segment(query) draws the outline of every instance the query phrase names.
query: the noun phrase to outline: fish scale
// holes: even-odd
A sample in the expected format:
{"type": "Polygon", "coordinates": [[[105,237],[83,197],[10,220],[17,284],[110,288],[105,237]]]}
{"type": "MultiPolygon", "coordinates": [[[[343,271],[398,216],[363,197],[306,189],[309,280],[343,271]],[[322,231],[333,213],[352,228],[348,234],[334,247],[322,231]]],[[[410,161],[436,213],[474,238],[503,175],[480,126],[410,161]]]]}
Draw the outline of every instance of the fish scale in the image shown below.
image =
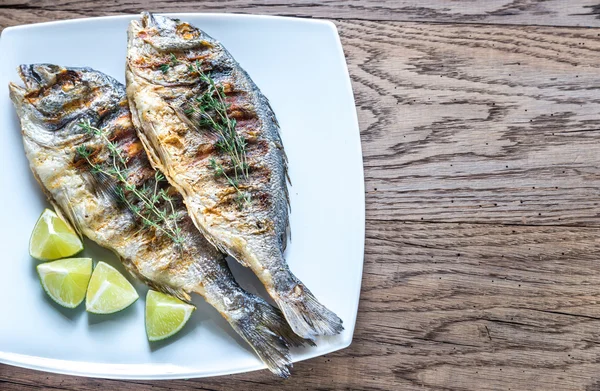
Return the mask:
{"type": "Polygon", "coordinates": [[[131,119],[124,86],[112,78],[89,68],[68,68],[47,64],[21,65],[19,72],[25,86],[9,85],[10,95],[20,120],[25,151],[33,173],[56,210],[68,219],[79,232],[100,245],[114,251],[129,271],[154,289],[188,300],[191,293],[199,293],[217,310],[252,348],[271,371],[280,376],[287,377],[292,364],[288,347],[313,343],[297,337],[288,326],[280,311],[256,296],[245,291],[236,283],[223,255],[207,242],[194,226],[177,191],[155,173],[136,135],[131,119]],[[156,220],[156,225],[146,225],[138,210],[144,205],[141,197],[135,198],[135,191],[145,194],[165,194],[164,198],[151,205],[166,211],[168,199],[172,204],[172,221],[156,220]],[[181,244],[166,234],[174,226],[180,228],[181,244]],[[122,182],[112,171],[118,164],[124,165],[122,182]]]}
{"type": "Polygon", "coordinates": [[[287,186],[287,162],[276,118],[268,101],[248,75],[221,44],[201,30],[182,21],[144,12],[140,19],[130,22],[128,35],[127,90],[134,123],[144,147],[152,158],[152,162],[183,195],[190,215],[195,224],[211,243],[253,271],[282,311],[295,333],[306,338],[340,333],[343,329],[342,320],[317,300],[307,287],[292,273],[283,255],[287,240],[289,200],[287,186]],[[215,138],[215,126],[209,122],[212,117],[219,119],[217,108],[214,114],[190,110],[208,99],[221,96],[211,85],[211,80],[217,88],[222,88],[228,119],[240,121],[234,132],[245,139],[244,155],[249,166],[247,174],[238,179],[238,169],[243,170],[239,155],[242,148],[222,148],[223,138],[215,138]]]}

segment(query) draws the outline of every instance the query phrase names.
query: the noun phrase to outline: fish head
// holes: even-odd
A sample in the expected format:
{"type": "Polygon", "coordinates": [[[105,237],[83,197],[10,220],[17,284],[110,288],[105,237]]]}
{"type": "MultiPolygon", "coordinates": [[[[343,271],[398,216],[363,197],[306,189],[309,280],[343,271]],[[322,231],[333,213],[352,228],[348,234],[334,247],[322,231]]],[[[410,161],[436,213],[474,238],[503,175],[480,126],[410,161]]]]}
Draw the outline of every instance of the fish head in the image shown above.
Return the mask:
{"type": "Polygon", "coordinates": [[[161,52],[178,51],[192,49],[206,45],[209,38],[199,29],[181,20],[147,12],[142,12],[139,20],[135,20],[131,22],[131,29],[136,31],[138,37],[161,52]]]}
{"type": "Polygon", "coordinates": [[[197,76],[189,70],[198,62],[210,61],[212,50],[219,44],[199,29],[185,22],[160,15],[143,12],[139,20],[133,20],[130,24],[128,32],[128,68],[139,76],[155,84],[172,86],[181,85],[191,85],[197,82],[197,76]]]}
{"type": "Polygon", "coordinates": [[[21,121],[23,134],[29,139],[41,145],[48,147],[60,147],[68,143],[76,145],[85,141],[88,137],[79,124],[86,120],[95,125],[100,124],[105,117],[114,111],[113,108],[125,102],[124,95],[124,87],[114,79],[106,80],[108,76],[87,68],[69,68],[51,64],[24,64],[17,69],[24,86],[13,83],[9,84],[10,95],[21,121]]]}

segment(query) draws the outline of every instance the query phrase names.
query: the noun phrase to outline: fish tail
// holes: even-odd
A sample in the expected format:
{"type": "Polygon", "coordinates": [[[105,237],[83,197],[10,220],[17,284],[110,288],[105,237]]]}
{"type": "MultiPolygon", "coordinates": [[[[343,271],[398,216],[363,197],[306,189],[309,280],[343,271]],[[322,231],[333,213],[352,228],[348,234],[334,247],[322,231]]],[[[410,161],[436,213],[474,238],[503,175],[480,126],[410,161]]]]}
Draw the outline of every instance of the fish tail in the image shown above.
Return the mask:
{"type": "Polygon", "coordinates": [[[279,310],[273,307],[258,297],[254,297],[246,308],[245,315],[240,318],[228,320],[232,326],[254,350],[260,358],[267,366],[270,371],[283,378],[288,378],[292,364],[289,348],[291,346],[301,346],[305,344],[315,345],[313,341],[304,339],[298,336],[292,331],[279,310]]]}
{"type": "Polygon", "coordinates": [[[297,282],[290,294],[278,294],[272,295],[277,304],[283,313],[287,321],[295,333],[304,338],[312,339],[316,336],[321,335],[333,335],[338,334],[344,330],[343,321],[333,312],[320,303],[312,293],[302,283],[297,282]]]}

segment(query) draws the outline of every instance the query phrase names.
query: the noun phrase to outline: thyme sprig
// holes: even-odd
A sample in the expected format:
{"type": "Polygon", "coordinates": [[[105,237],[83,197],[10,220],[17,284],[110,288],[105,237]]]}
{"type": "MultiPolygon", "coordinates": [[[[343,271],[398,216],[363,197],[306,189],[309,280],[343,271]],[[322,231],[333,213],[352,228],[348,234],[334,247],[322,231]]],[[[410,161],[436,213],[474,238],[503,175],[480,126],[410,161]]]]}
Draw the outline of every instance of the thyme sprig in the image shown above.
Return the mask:
{"type": "Polygon", "coordinates": [[[168,73],[169,69],[179,63],[179,61],[175,55],[171,53],[169,59],[170,57],[170,61],[168,63],[164,63],[159,66],[159,68],[163,74],[164,74],[168,73]]]}
{"type": "MultiPolygon", "coordinates": [[[[247,144],[246,140],[236,129],[237,122],[227,114],[230,107],[225,100],[225,86],[217,85],[211,75],[203,71],[201,62],[197,60],[187,67],[190,72],[195,73],[206,86],[206,91],[194,98],[192,104],[184,111],[188,117],[197,118],[198,127],[211,129],[219,137],[216,145],[219,150],[228,155],[233,171],[233,176],[227,175],[223,165],[212,159],[209,162],[217,177],[223,176],[227,181],[237,192],[236,201],[240,209],[251,200],[250,194],[240,189],[239,183],[240,179],[247,179],[249,175],[249,167],[246,150],[247,144]]],[[[178,61],[172,54],[174,61],[178,61]]]]}
{"type": "Polygon", "coordinates": [[[211,158],[209,161],[209,165],[215,172],[215,176],[219,177],[223,176],[230,185],[235,189],[237,194],[235,199],[239,209],[241,209],[247,204],[251,203],[251,198],[249,193],[241,190],[239,186],[239,181],[227,175],[222,165],[211,158]]]}
{"type": "MultiPolygon", "coordinates": [[[[209,159],[209,167],[213,169],[215,177],[224,177],[229,185],[233,187],[237,194],[235,199],[239,209],[250,203],[251,199],[250,193],[242,190],[239,183],[243,179],[247,179],[249,175],[249,166],[246,151],[247,143],[245,138],[236,131],[237,120],[230,118],[228,111],[231,106],[226,103],[225,86],[217,85],[209,73],[203,72],[201,61],[197,60],[188,65],[189,72],[198,75],[200,81],[206,85],[206,91],[193,98],[192,103],[185,108],[185,113],[188,118],[197,124],[199,128],[212,130],[218,137],[216,144],[217,148],[228,156],[234,175],[228,175],[223,165],[214,159],[209,159]]],[[[160,69],[165,75],[173,67],[182,62],[171,52],[168,61],[160,65],[160,69]]]]}
{"type": "Polygon", "coordinates": [[[175,244],[180,245],[184,242],[181,229],[177,224],[178,215],[173,204],[173,198],[163,189],[159,189],[159,183],[165,181],[164,175],[156,170],[154,186],[150,188],[145,185],[141,187],[129,182],[127,178],[128,167],[126,158],[114,142],[110,140],[105,131],[91,125],[89,120],[84,120],[77,125],[88,134],[101,138],[108,151],[111,162],[107,168],[91,159],[93,152],[87,145],[77,146],[77,152],[80,157],[86,160],[95,174],[101,174],[111,178],[117,182],[115,190],[117,196],[142,222],[144,228],[152,228],[170,238],[175,244]],[[160,204],[164,202],[168,207],[161,208],[160,204]]]}

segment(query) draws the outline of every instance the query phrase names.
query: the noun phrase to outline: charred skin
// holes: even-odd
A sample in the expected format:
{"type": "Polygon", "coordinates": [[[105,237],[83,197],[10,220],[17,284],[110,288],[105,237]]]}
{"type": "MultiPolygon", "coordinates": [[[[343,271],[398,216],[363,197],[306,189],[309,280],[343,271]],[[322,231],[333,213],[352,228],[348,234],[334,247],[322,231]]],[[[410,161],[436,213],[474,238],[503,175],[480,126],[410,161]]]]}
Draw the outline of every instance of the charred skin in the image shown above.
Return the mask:
{"type": "Polygon", "coordinates": [[[337,334],[343,330],[341,319],[321,304],[290,270],[283,255],[287,239],[288,218],[287,163],[275,116],[267,100],[246,73],[221,44],[200,30],[186,23],[158,15],[143,13],[140,21],[132,21],[128,32],[127,91],[135,125],[154,166],[164,172],[167,178],[183,195],[192,220],[211,243],[253,270],[281,309],[293,330],[302,337],[337,334]],[[192,119],[186,117],[186,108],[207,88],[189,66],[200,63],[204,73],[209,73],[216,84],[224,88],[229,117],[237,121],[236,131],[247,140],[247,155],[249,166],[249,177],[240,181],[240,188],[251,195],[251,202],[240,208],[235,202],[236,192],[223,177],[216,177],[210,162],[214,160],[227,167],[229,160],[228,154],[217,147],[218,138],[209,130],[196,128],[192,119]]]}
{"type": "Polygon", "coordinates": [[[191,292],[200,294],[225,317],[232,326],[252,347],[273,372],[281,376],[288,376],[291,365],[288,346],[308,342],[297,338],[285,323],[280,312],[256,296],[245,291],[237,284],[224,259],[224,255],[211,246],[195,227],[187,212],[181,196],[165,181],[157,182],[153,169],[133,126],[124,87],[113,78],[88,68],[63,68],[53,64],[22,65],[18,70],[26,88],[10,83],[10,95],[20,119],[25,150],[32,171],[50,200],[78,231],[100,245],[115,252],[129,271],[153,288],[189,301],[191,292]],[[83,145],[90,153],[90,161],[99,167],[108,167],[113,162],[107,148],[107,142],[100,137],[87,133],[77,124],[86,119],[94,127],[105,130],[108,139],[117,147],[127,164],[127,182],[139,187],[163,189],[171,196],[183,240],[181,246],[156,229],[145,227],[140,219],[115,196],[113,178],[94,175],[90,169],[90,162],[82,158],[76,149],[83,145]]]}

